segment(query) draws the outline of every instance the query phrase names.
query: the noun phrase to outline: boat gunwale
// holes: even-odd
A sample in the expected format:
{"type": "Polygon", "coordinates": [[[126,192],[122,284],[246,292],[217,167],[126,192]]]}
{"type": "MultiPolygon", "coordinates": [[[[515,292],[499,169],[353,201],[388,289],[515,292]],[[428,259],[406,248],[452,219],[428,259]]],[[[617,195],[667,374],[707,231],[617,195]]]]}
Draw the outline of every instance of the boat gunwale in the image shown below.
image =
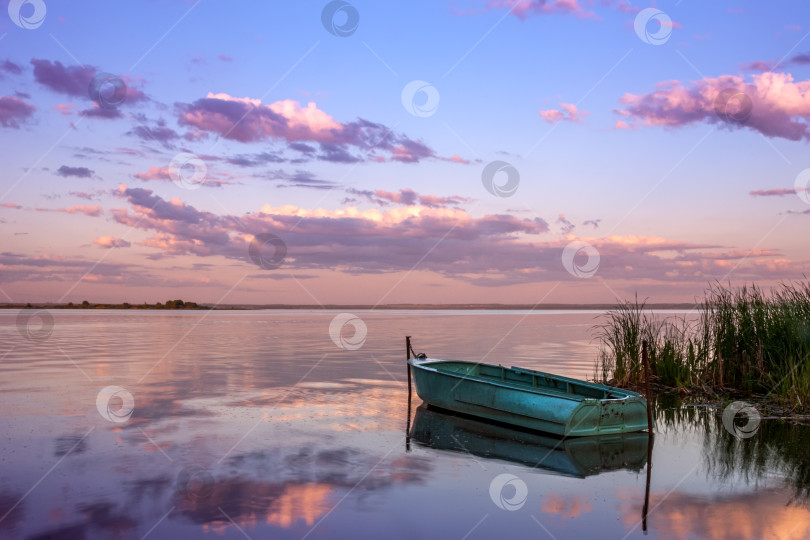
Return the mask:
{"type": "Polygon", "coordinates": [[[607,403],[614,402],[625,402],[633,398],[641,399],[640,394],[619,388],[597,383],[591,383],[567,377],[529,369],[460,360],[451,360],[431,358],[421,359],[418,363],[415,358],[409,358],[407,364],[435,373],[463,380],[468,380],[514,390],[582,403],[591,402],[607,403]],[[431,365],[443,362],[461,364],[490,366],[535,375],[540,375],[550,378],[605,391],[608,395],[613,391],[624,395],[618,398],[598,398],[569,393],[558,390],[517,384],[510,384],[506,382],[445,370],[441,370],[431,365]]]}

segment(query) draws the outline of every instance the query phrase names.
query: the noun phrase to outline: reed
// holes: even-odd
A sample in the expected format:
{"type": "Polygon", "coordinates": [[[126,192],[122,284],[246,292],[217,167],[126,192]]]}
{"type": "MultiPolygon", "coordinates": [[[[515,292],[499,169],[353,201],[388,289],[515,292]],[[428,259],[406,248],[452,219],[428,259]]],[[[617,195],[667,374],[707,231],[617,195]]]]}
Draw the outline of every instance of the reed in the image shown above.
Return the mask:
{"type": "Polygon", "coordinates": [[[717,283],[709,286],[693,317],[680,316],[658,317],[644,308],[646,303],[635,300],[621,304],[607,314],[605,322],[595,327],[597,339],[600,345],[595,370],[596,379],[619,386],[635,386],[643,383],[643,371],[640,364],[641,341],[648,341],[653,382],[660,387],[675,388],[685,391],[733,392],[774,397],[791,410],[810,410],[810,310],[810,282],[801,281],[783,284],[766,293],[755,285],[734,288],[717,283]]]}

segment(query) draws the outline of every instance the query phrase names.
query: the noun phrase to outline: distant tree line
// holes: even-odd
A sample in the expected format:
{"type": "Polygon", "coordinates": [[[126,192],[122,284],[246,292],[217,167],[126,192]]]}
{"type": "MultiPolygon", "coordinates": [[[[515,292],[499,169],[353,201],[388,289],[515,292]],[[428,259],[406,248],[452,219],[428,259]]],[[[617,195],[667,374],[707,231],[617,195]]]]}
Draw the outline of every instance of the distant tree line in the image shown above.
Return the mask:
{"type": "Polygon", "coordinates": [[[159,302],[152,304],[145,302],[141,304],[132,304],[125,302],[118,304],[110,304],[102,303],[92,304],[85,300],[78,305],[74,305],[71,301],[67,304],[67,308],[93,309],[169,309],[173,310],[182,309],[210,309],[205,306],[201,306],[195,302],[189,301],[185,301],[181,299],[168,300],[164,303],[159,302]]]}

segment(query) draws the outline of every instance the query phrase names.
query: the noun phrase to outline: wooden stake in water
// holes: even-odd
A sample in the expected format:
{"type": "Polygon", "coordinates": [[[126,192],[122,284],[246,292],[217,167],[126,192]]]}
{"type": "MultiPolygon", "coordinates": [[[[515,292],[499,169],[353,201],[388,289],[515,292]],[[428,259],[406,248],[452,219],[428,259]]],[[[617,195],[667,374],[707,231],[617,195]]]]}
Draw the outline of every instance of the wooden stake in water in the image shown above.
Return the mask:
{"type": "Polygon", "coordinates": [[[646,396],[647,402],[647,410],[648,430],[651,436],[653,433],[653,424],[651,408],[652,404],[651,400],[650,381],[650,372],[648,354],[648,345],[646,340],[642,340],[642,360],[645,373],[646,396]]]}
{"type": "Polygon", "coordinates": [[[645,535],[647,534],[647,517],[649,505],[650,484],[651,476],[651,467],[652,451],[654,439],[653,434],[653,424],[651,408],[652,404],[650,386],[650,373],[648,353],[648,345],[646,340],[642,340],[642,360],[645,373],[645,379],[647,407],[648,430],[649,436],[647,462],[645,499],[642,514],[642,529],[645,535]]]}
{"type": "Polygon", "coordinates": [[[644,503],[642,513],[642,529],[645,535],[647,534],[647,518],[649,506],[651,474],[651,464],[654,438],[652,432],[650,432],[648,447],[646,470],[646,482],[644,503]]]}
{"type": "Polygon", "coordinates": [[[411,359],[411,352],[412,348],[410,342],[411,336],[406,336],[406,361],[408,382],[409,399],[411,394],[411,374],[410,365],[407,361],[411,359]]]}
{"type": "Polygon", "coordinates": [[[412,392],[411,371],[409,361],[411,357],[411,352],[412,348],[410,342],[410,336],[406,336],[406,363],[408,383],[408,401],[406,425],[406,452],[410,450],[410,431],[411,409],[412,392]]]}

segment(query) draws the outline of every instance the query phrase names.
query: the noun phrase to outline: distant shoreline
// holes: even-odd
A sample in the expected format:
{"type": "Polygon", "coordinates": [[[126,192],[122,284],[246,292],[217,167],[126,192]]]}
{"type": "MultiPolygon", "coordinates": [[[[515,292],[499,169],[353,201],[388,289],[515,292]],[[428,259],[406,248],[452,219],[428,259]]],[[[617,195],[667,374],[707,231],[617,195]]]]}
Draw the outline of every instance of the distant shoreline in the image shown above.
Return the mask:
{"type": "MultiPolygon", "coordinates": [[[[617,308],[619,304],[543,304],[539,305],[527,304],[389,304],[376,306],[363,304],[295,305],[285,304],[269,304],[265,305],[235,304],[222,305],[188,303],[180,307],[167,307],[161,304],[127,304],[91,303],[87,305],[72,304],[32,303],[12,303],[0,304],[0,309],[75,309],[79,310],[96,309],[141,310],[342,310],[347,311],[351,310],[366,311],[372,310],[457,311],[463,310],[476,311],[549,311],[553,310],[580,311],[598,310],[605,311],[617,308]]],[[[695,303],[660,303],[644,305],[646,310],[687,310],[696,308],[695,303]]]]}

